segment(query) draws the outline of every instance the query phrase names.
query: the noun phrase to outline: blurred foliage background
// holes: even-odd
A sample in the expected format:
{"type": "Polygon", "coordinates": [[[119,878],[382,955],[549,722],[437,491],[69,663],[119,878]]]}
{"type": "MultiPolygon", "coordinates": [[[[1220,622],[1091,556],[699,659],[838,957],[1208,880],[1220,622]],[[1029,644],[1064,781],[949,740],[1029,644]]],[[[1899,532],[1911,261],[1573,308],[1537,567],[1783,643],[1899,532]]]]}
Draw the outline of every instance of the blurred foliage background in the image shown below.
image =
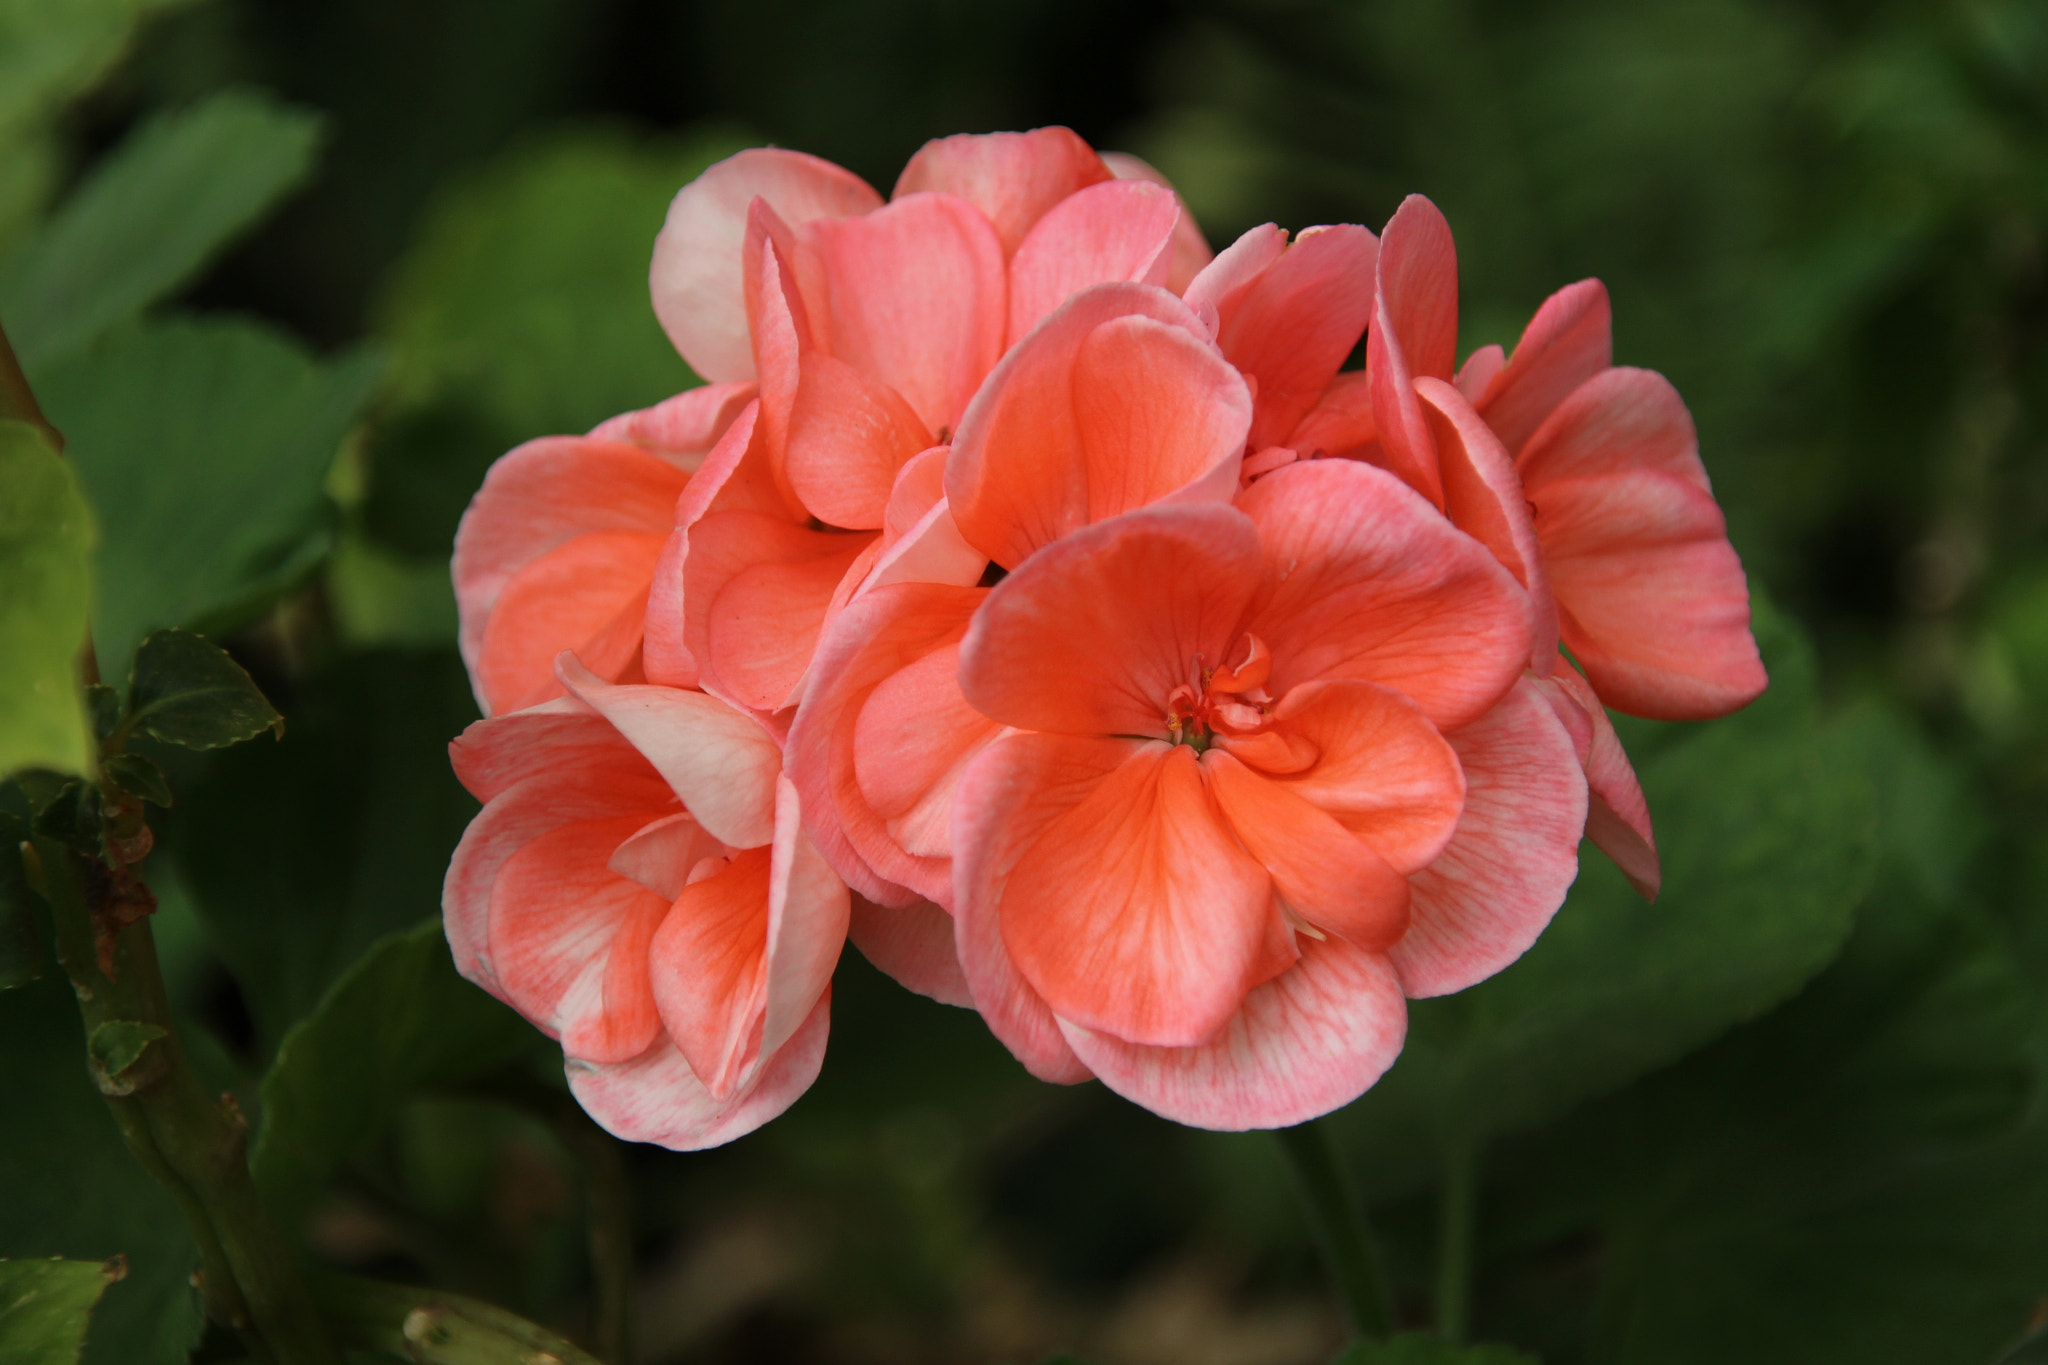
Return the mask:
{"type": "MultiPolygon", "coordinates": [[[[1338,1124],[1415,1323],[1430,1321],[1445,1235],[1473,1207],[1471,1331],[1558,1364],[2025,1360],[2048,1305],[2048,279],[2048,9],[2035,0],[1201,0],[196,0],[0,0],[0,313],[101,517],[97,643],[113,678],[147,627],[190,624],[224,639],[288,716],[288,737],[210,756],[162,754],[179,792],[150,865],[167,972],[205,1068],[260,1118],[257,1177],[322,1262],[469,1292],[583,1335],[606,1272],[633,1292],[635,1362],[1012,1362],[1067,1347],[1106,1365],[1284,1365],[1328,1359],[1343,1331],[1270,1140],[1182,1131],[1091,1087],[1032,1082],[972,1017],[905,994],[847,954],[824,1078],[785,1118],[724,1150],[684,1156],[605,1142],[563,1106],[558,1057],[449,971],[433,926],[447,856],[474,807],[447,770],[445,741],[476,715],[456,653],[445,559],[458,516],[492,458],[531,435],[582,429],[692,382],[650,316],[644,269],[668,197],[707,162],[767,141],[834,158],[883,187],[928,136],[1059,122],[1162,167],[1219,246],[1255,223],[1383,222],[1406,192],[1431,194],[1459,235],[1466,349],[1513,338],[1546,293],[1589,274],[1613,291],[1618,362],[1663,370],[1684,393],[1754,586],[1774,690],[1742,716],[1706,727],[1627,726],[1667,851],[1667,895],[1645,907],[1595,854],[1545,942],[1493,984],[1417,1010],[1409,1052],[1338,1124]],[[586,1254],[590,1231],[630,1222],[630,1265],[586,1254]]],[[[79,1062],[78,1022],[59,978],[0,993],[0,1255],[129,1256],[94,1323],[89,1362],[232,1358],[234,1344],[201,1334],[177,1212],[128,1159],[79,1062]]]]}

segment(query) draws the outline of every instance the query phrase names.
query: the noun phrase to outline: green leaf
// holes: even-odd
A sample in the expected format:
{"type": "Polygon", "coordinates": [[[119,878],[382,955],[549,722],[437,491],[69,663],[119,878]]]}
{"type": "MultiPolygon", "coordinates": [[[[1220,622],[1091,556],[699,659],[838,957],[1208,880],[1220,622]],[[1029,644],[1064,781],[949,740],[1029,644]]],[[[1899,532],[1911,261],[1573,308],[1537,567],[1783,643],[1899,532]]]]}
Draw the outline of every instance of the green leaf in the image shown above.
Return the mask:
{"type": "Polygon", "coordinates": [[[0,1260],[0,1365],[75,1365],[84,1347],[91,1314],[109,1284],[123,1277],[125,1269],[118,1260],[101,1263],[55,1259],[0,1260]]]}
{"type": "Polygon", "coordinates": [[[260,1188],[275,1207],[301,1204],[332,1171],[383,1130],[405,1098],[423,1087],[456,1084],[491,1074],[534,1050],[540,1035],[518,1015],[455,973],[439,918],[383,938],[344,975],[315,1010],[288,1033],[261,1088],[265,1117],[251,1164],[260,1188]]]}
{"type": "Polygon", "coordinates": [[[33,426],[0,420],[0,777],[33,765],[83,773],[90,762],[91,747],[75,667],[85,632],[91,592],[92,519],[69,468],[33,426]]]}
{"type": "Polygon", "coordinates": [[[605,126],[564,131],[515,149],[443,194],[432,207],[379,308],[380,334],[390,343],[398,413],[377,433],[367,520],[376,537],[409,554],[445,560],[458,518],[491,461],[522,440],[554,432],[579,432],[616,413],[653,404],[697,382],[653,317],[647,277],[650,248],[675,192],[711,162],[745,145],[728,135],[653,141],[605,126]]]}
{"type": "Polygon", "coordinates": [[[328,537],[330,512],[321,485],[344,437],[376,381],[380,362],[364,353],[333,363],[315,362],[290,340],[253,323],[213,319],[161,321],[116,335],[92,351],[54,366],[38,385],[45,409],[67,437],[67,455],[101,518],[94,631],[104,676],[124,677],[134,645],[150,630],[165,627],[228,628],[305,575],[328,537]]]}
{"type": "Polygon", "coordinates": [[[0,1124],[0,1169],[7,1195],[0,1199],[0,1254],[21,1258],[58,1256],[92,1262],[125,1255],[128,1277],[109,1287],[93,1318],[83,1365],[183,1365],[200,1334],[203,1316],[189,1277],[199,1261],[175,1202],[131,1156],[101,1095],[90,1080],[79,1016],[69,982],[55,975],[21,989],[0,993],[0,1090],[7,1098],[0,1124]]]}
{"type": "Polygon", "coordinates": [[[232,239],[255,221],[309,172],[318,139],[319,117],[250,92],[228,92],[187,109],[155,117],[104,159],[35,237],[14,252],[0,271],[0,311],[26,366],[33,375],[174,292],[232,239]]]}
{"type": "Polygon", "coordinates": [[[84,698],[94,735],[103,742],[120,722],[123,707],[122,698],[118,689],[101,683],[95,683],[84,688],[84,698]]]}
{"type": "Polygon", "coordinates": [[[1463,1345],[1448,1342],[1431,1333],[1414,1332],[1400,1334],[1385,1342],[1357,1342],[1339,1355],[1331,1365],[1540,1365],[1536,1357],[1505,1347],[1489,1345],[1463,1345]]]}
{"type": "Polygon", "coordinates": [[[185,0],[42,0],[0,6],[0,130],[49,113],[54,106],[87,90],[119,59],[141,17],[151,12],[171,7],[185,0]]]}
{"type": "Polygon", "coordinates": [[[1835,957],[1872,872],[1875,812],[1868,782],[1850,760],[1851,737],[1818,726],[1803,642],[1765,616],[1759,630],[1775,681],[1764,699],[1738,715],[1685,731],[1646,735],[1633,748],[1656,825],[1666,874],[1660,901],[1647,905],[1590,845],[1582,847],[1580,880],[1550,927],[1524,958],[1496,977],[1454,997],[1413,1002],[1405,1050],[1386,1078],[1337,1118],[1369,1183],[1384,1191],[1431,1171],[1446,1143],[1476,1143],[1544,1121],[1678,1057],[1787,997],[1835,957]]]}
{"type": "Polygon", "coordinates": [[[380,937],[438,912],[448,860],[476,806],[449,770],[447,743],[476,713],[461,661],[451,652],[427,656],[393,653],[348,656],[296,686],[290,710],[291,743],[246,745],[213,755],[204,774],[180,785],[180,820],[165,850],[177,859],[214,947],[241,985],[266,1055],[291,1025],[317,1005],[336,978],[380,937]]]}
{"type": "Polygon", "coordinates": [[[198,636],[183,631],[163,630],[152,633],[137,650],[129,689],[127,722],[139,731],[166,742],[193,749],[211,749],[236,744],[270,730],[282,736],[284,722],[250,677],[224,650],[198,636]]]}
{"type": "Polygon", "coordinates": [[[165,808],[174,804],[168,778],[154,761],[139,753],[125,752],[104,760],[102,767],[105,777],[127,794],[165,808]]]}

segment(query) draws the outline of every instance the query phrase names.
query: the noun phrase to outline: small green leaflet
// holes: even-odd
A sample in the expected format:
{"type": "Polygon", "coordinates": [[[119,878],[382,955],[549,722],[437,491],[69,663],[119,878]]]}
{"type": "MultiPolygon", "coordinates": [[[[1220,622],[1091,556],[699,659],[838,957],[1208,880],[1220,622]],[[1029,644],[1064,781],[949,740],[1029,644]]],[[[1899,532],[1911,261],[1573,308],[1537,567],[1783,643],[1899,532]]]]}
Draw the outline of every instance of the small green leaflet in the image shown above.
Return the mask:
{"type": "Polygon", "coordinates": [[[193,749],[219,748],[253,738],[268,729],[282,735],[283,721],[246,672],[224,651],[198,636],[174,629],[150,634],[137,652],[129,693],[128,725],[159,740],[193,749]]]}
{"type": "Polygon", "coordinates": [[[92,518],[70,470],[37,429],[22,422],[0,420],[0,777],[34,765],[81,774],[91,762],[90,740],[75,670],[91,598],[92,518]]]}
{"type": "Polygon", "coordinates": [[[73,1365],[81,1354],[92,1311],[108,1285],[126,1275],[125,1264],[118,1258],[102,1263],[62,1259],[0,1260],[0,1365],[73,1365]]]}

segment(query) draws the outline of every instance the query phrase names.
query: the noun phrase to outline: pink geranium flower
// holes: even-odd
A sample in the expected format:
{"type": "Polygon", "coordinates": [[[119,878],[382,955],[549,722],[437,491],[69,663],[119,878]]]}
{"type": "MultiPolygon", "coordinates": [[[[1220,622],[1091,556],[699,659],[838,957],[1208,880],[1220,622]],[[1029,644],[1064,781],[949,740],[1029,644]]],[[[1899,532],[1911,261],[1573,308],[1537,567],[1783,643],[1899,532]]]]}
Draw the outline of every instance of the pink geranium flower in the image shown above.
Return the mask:
{"type": "Polygon", "coordinates": [[[728,1142],[782,1112],[816,1078],[828,1028],[830,977],[845,938],[849,895],[803,831],[797,794],[780,772],[780,746],[754,719],[705,694],[655,686],[605,684],[565,654],[559,668],[568,696],[471,726],[451,747],[457,775],[484,804],[454,854],[444,889],[444,919],[457,968],[561,1042],[575,1096],[594,1117],[619,1136],[687,1149],[728,1142]]]}
{"type": "Polygon", "coordinates": [[[971,708],[1004,729],[960,773],[953,814],[956,943],[973,1000],[997,1033],[1038,1075],[1067,1081],[1091,1074],[1157,1113],[1206,1127],[1290,1125],[1344,1104],[1370,1086],[1400,1049],[1407,995],[1459,989],[1511,962],[1549,919],[1574,875],[1586,793],[1571,737],[1522,677],[1531,630],[1526,596],[1494,559],[1386,473],[1334,461],[1285,469],[1253,485],[1236,505],[1153,506],[1073,533],[1037,552],[988,595],[959,642],[959,686],[971,708]]]}

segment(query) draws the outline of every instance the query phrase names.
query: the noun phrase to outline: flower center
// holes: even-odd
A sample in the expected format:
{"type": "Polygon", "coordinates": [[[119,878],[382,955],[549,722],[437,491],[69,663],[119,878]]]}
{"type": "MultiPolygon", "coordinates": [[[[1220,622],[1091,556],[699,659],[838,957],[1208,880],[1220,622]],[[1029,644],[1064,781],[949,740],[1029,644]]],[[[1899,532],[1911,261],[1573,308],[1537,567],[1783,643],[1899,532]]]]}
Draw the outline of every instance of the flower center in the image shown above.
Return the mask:
{"type": "Polygon", "coordinates": [[[1217,734],[1247,734],[1262,728],[1272,711],[1273,699],[1264,687],[1272,669],[1270,651],[1256,635],[1244,634],[1226,657],[1234,661],[1213,669],[1198,655],[1191,663],[1189,681],[1178,686],[1166,697],[1165,720],[1171,741],[1204,752],[1217,734]]]}

